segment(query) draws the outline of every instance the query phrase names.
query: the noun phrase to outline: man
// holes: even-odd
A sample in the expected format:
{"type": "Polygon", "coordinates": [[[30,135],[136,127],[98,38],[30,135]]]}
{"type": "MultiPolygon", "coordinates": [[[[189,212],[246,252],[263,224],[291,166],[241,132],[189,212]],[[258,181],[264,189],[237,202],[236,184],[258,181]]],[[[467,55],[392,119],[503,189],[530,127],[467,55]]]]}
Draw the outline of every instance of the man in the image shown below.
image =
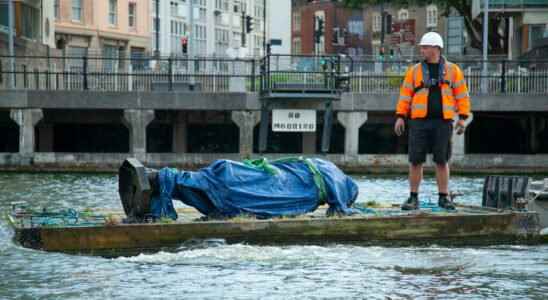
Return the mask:
{"type": "Polygon", "coordinates": [[[433,153],[433,160],[436,165],[435,169],[439,195],[438,205],[446,209],[456,209],[448,194],[449,168],[448,164],[451,154],[451,141],[455,112],[459,114],[456,123],[457,134],[463,134],[465,127],[464,120],[470,116],[470,103],[468,91],[461,69],[455,64],[448,62],[441,54],[443,47],[442,37],[437,32],[428,32],[422,38],[419,45],[424,61],[408,68],[401,89],[396,111],[397,118],[394,129],[398,136],[402,135],[405,129],[405,119],[409,117],[409,157],[410,167],[409,171],[410,191],[410,196],[401,206],[402,210],[414,210],[419,208],[418,192],[423,173],[423,163],[425,162],[427,153],[433,153]]]}

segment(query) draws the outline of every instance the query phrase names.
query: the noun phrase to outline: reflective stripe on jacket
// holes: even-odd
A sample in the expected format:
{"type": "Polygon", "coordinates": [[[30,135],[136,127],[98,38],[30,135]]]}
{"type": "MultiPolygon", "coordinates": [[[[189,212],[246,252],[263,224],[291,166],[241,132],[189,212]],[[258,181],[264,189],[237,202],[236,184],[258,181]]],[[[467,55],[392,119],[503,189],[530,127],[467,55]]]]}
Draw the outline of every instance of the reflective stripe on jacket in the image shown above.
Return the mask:
{"type": "MultiPolygon", "coordinates": [[[[430,82],[430,78],[424,78],[423,74],[429,75],[426,63],[418,63],[408,68],[405,75],[401,88],[396,110],[396,114],[412,118],[410,119],[425,118],[427,114],[429,87],[424,82],[430,82]]],[[[466,117],[470,116],[470,99],[467,87],[462,70],[455,64],[449,62],[442,58],[443,68],[443,80],[441,84],[443,119],[453,119],[455,112],[466,117]]]]}

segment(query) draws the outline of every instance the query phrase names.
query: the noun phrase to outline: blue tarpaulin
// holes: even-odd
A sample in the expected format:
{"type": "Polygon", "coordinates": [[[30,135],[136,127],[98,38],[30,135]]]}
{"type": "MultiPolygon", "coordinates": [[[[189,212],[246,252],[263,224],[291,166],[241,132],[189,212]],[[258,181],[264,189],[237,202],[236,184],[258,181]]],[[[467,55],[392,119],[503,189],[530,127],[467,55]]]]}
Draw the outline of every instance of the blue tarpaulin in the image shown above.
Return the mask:
{"type": "Polygon", "coordinates": [[[217,160],[208,167],[195,171],[180,171],[170,168],[162,168],[158,174],[159,193],[151,199],[151,215],[156,218],[168,217],[175,220],[178,216],[174,209],[172,200],[177,199],[199,211],[206,216],[223,217],[232,217],[240,215],[251,215],[261,218],[281,216],[294,216],[313,211],[324,202],[329,205],[328,214],[351,214],[355,211],[350,208],[358,196],[358,188],[355,182],[332,163],[321,159],[290,158],[269,162],[265,159],[241,162],[226,160],[217,160]]]}

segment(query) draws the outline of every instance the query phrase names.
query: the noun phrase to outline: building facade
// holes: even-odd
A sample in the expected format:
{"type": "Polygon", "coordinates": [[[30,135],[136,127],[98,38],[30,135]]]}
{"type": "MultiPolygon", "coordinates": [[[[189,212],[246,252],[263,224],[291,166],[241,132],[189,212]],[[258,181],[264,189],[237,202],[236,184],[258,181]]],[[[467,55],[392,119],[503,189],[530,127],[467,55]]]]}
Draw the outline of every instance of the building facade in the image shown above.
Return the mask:
{"type": "MultiPolygon", "coordinates": [[[[14,13],[14,34],[15,38],[23,39],[29,41],[54,48],[55,46],[54,31],[55,27],[54,20],[54,7],[53,2],[49,1],[29,0],[12,0],[14,13]]],[[[8,34],[9,26],[8,22],[9,16],[7,0],[0,2],[0,33],[8,34]]]]}
{"type": "Polygon", "coordinates": [[[363,55],[366,51],[366,40],[364,17],[361,9],[350,9],[343,6],[342,3],[329,1],[312,1],[294,0],[292,3],[292,48],[291,50],[293,54],[324,54],[343,53],[353,55],[363,55]],[[320,25],[323,29],[322,33],[318,35],[317,34],[320,25]]]}
{"type": "Polygon", "coordinates": [[[403,7],[386,4],[382,6],[366,6],[362,8],[351,9],[346,7],[341,3],[324,0],[308,1],[294,0],[292,4],[292,52],[296,54],[328,54],[341,53],[353,56],[371,56],[378,57],[382,54],[397,57],[411,57],[418,54],[416,43],[425,32],[436,31],[446,38],[446,19],[440,17],[441,13],[435,5],[430,5],[423,7],[403,7]],[[314,36],[318,30],[318,19],[322,19],[324,27],[322,34],[319,39],[314,36]]]}
{"type": "Polygon", "coordinates": [[[141,56],[150,51],[150,21],[149,0],[51,0],[54,4],[55,24],[55,41],[57,48],[64,50],[65,54],[71,56],[100,55],[113,58],[141,56]]]}
{"type": "Polygon", "coordinates": [[[273,16],[277,16],[274,18],[270,18],[270,22],[269,26],[270,32],[269,38],[279,40],[281,41],[281,45],[276,45],[272,46],[271,51],[274,54],[291,54],[291,0],[277,0],[275,1],[271,1],[270,7],[270,11],[273,16]]]}
{"type": "Polygon", "coordinates": [[[226,57],[240,53],[246,56],[261,56],[263,51],[265,16],[268,24],[269,16],[264,12],[269,10],[269,1],[260,0],[150,0],[150,19],[153,24],[151,38],[151,48],[159,51],[161,56],[182,56],[186,55],[195,57],[204,56],[226,57]],[[245,46],[242,45],[242,29],[246,26],[242,19],[242,15],[249,16],[251,20],[251,31],[245,34],[245,46]],[[156,18],[159,19],[159,32],[156,37],[156,18]],[[183,52],[183,46],[184,40],[187,44],[187,53],[183,52]]]}
{"type": "MultiPolygon", "coordinates": [[[[490,22],[498,22],[499,26],[498,30],[502,32],[501,37],[501,42],[504,46],[501,54],[511,59],[524,58],[529,59],[533,59],[537,58],[544,59],[548,56],[548,1],[540,0],[499,0],[495,1],[490,1],[489,10],[489,16],[490,22]]],[[[483,1],[473,0],[471,16],[475,18],[482,17],[483,7],[483,1]]]]}

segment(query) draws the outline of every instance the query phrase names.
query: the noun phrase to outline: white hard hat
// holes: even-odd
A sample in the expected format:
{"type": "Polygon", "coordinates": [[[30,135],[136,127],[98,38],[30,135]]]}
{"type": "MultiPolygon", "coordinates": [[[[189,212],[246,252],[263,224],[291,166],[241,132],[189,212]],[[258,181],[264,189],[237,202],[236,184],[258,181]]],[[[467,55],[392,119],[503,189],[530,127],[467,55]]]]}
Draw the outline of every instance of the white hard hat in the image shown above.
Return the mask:
{"type": "Polygon", "coordinates": [[[441,36],[436,32],[426,32],[422,37],[419,45],[422,46],[437,46],[441,48],[443,48],[443,40],[441,36]]]}

